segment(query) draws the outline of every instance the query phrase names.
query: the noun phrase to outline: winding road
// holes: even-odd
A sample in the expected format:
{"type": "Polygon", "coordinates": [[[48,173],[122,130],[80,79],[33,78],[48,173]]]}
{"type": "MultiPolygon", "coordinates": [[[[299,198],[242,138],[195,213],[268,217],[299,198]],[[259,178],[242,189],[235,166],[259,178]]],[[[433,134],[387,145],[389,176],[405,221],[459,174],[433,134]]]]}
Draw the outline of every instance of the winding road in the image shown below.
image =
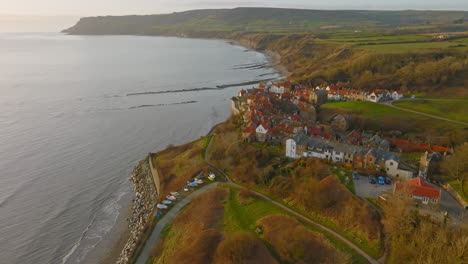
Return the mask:
{"type": "MultiPolygon", "coordinates": [[[[265,200],[270,202],[276,206],[306,222],[315,226],[332,235],[343,242],[359,254],[365,258],[372,264],[378,264],[385,263],[385,259],[386,253],[378,261],[369,255],[357,246],[355,244],[336,232],[316,222],[301,214],[274,200],[267,196],[257,192],[256,191],[237,184],[232,181],[228,175],[224,173],[224,171],[217,167],[213,164],[206,160],[207,163],[217,172],[222,174],[226,179],[228,185],[239,188],[243,189],[247,189],[254,193],[258,196],[265,200]]],[[[212,137],[205,151],[205,157],[208,158],[208,153],[213,141],[212,137]]]]}
{"type": "MultiPolygon", "coordinates": [[[[221,183],[217,182],[205,186],[195,191],[175,204],[159,221],[155,226],[149,239],[145,243],[144,247],[135,263],[138,264],[145,264],[149,258],[152,250],[160,239],[161,233],[166,225],[170,223],[181,213],[182,209],[196,197],[209,190],[218,186],[221,183]]],[[[276,206],[302,220],[317,227],[330,234],[344,243],[366,259],[372,264],[379,264],[384,263],[384,257],[381,258],[380,261],[372,257],[365,252],[353,243],[338,233],[327,227],[322,225],[295,211],[263,194],[256,192],[256,191],[234,183],[226,173],[222,170],[206,160],[209,166],[216,172],[222,175],[227,179],[225,184],[236,188],[247,189],[255,193],[259,197],[270,202],[276,206]]],[[[214,139],[212,137],[205,151],[205,157],[209,157],[207,155],[214,139]]]]}

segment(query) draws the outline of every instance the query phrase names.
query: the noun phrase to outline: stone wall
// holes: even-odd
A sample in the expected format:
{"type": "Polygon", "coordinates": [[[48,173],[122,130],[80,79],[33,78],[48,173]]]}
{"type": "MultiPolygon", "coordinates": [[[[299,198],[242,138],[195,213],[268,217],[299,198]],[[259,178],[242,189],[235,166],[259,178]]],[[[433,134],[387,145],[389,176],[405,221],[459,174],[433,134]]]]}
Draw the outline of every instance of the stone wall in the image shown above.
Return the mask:
{"type": "Polygon", "coordinates": [[[160,194],[161,193],[160,188],[161,190],[160,183],[160,179],[159,175],[160,175],[159,171],[155,163],[154,165],[152,161],[154,156],[155,158],[157,154],[151,153],[147,156],[149,156],[149,161],[150,169],[153,179],[154,184],[156,188],[158,194],[160,194]]]}

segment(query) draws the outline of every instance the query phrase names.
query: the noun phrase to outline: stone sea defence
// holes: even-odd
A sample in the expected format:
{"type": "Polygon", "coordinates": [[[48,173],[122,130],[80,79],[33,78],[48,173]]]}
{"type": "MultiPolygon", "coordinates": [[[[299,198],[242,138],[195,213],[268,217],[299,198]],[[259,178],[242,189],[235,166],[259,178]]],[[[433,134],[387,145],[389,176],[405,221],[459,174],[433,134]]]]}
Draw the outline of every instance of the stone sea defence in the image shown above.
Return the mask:
{"type": "Polygon", "coordinates": [[[129,237],[116,263],[121,264],[130,263],[141,247],[144,241],[144,236],[146,236],[152,225],[154,219],[155,207],[158,198],[159,180],[158,175],[153,175],[150,163],[150,154],[144,160],[140,161],[131,173],[130,178],[133,184],[135,194],[129,218],[127,218],[129,231],[129,237]],[[155,184],[155,176],[157,180],[157,184],[155,184]]]}

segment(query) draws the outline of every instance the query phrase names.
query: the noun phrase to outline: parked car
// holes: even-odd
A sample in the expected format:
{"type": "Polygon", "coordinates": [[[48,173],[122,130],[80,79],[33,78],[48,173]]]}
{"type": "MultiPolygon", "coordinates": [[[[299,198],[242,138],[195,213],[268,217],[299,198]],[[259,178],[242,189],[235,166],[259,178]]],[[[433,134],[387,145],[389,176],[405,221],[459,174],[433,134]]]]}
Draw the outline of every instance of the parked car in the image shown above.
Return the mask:
{"type": "Polygon", "coordinates": [[[376,176],[370,175],[368,179],[369,183],[374,184],[378,183],[377,182],[377,179],[374,177],[376,176]]]}
{"type": "Polygon", "coordinates": [[[388,177],[385,177],[385,184],[389,184],[388,185],[392,184],[392,179],[388,177]]]}
{"type": "Polygon", "coordinates": [[[360,177],[358,173],[357,172],[353,172],[352,175],[353,179],[358,180],[360,179],[360,177]]]}
{"type": "Polygon", "coordinates": [[[378,179],[378,184],[383,185],[385,185],[385,178],[383,176],[379,176],[378,179]]]}

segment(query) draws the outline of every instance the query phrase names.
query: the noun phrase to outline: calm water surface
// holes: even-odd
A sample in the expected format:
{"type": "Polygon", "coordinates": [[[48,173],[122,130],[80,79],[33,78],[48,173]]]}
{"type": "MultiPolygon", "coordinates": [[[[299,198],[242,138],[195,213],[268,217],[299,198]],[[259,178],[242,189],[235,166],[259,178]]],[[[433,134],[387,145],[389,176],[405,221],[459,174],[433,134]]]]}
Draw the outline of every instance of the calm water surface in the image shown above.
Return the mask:
{"type": "Polygon", "coordinates": [[[153,37],[117,36],[68,36],[56,34],[0,34],[0,263],[77,263],[90,262],[89,257],[103,244],[126,209],[132,197],[132,187],[128,175],[135,163],[147,154],[161,149],[168,145],[187,142],[206,134],[214,124],[224,121],[230,113],[229,99],[243,87],[215,90],[127,96],[136,93],[201,88],[278,77],[271,68],[249,69],[243,66],[265,63],[269,60],[262,54],[222,41],[153,37]]]}

